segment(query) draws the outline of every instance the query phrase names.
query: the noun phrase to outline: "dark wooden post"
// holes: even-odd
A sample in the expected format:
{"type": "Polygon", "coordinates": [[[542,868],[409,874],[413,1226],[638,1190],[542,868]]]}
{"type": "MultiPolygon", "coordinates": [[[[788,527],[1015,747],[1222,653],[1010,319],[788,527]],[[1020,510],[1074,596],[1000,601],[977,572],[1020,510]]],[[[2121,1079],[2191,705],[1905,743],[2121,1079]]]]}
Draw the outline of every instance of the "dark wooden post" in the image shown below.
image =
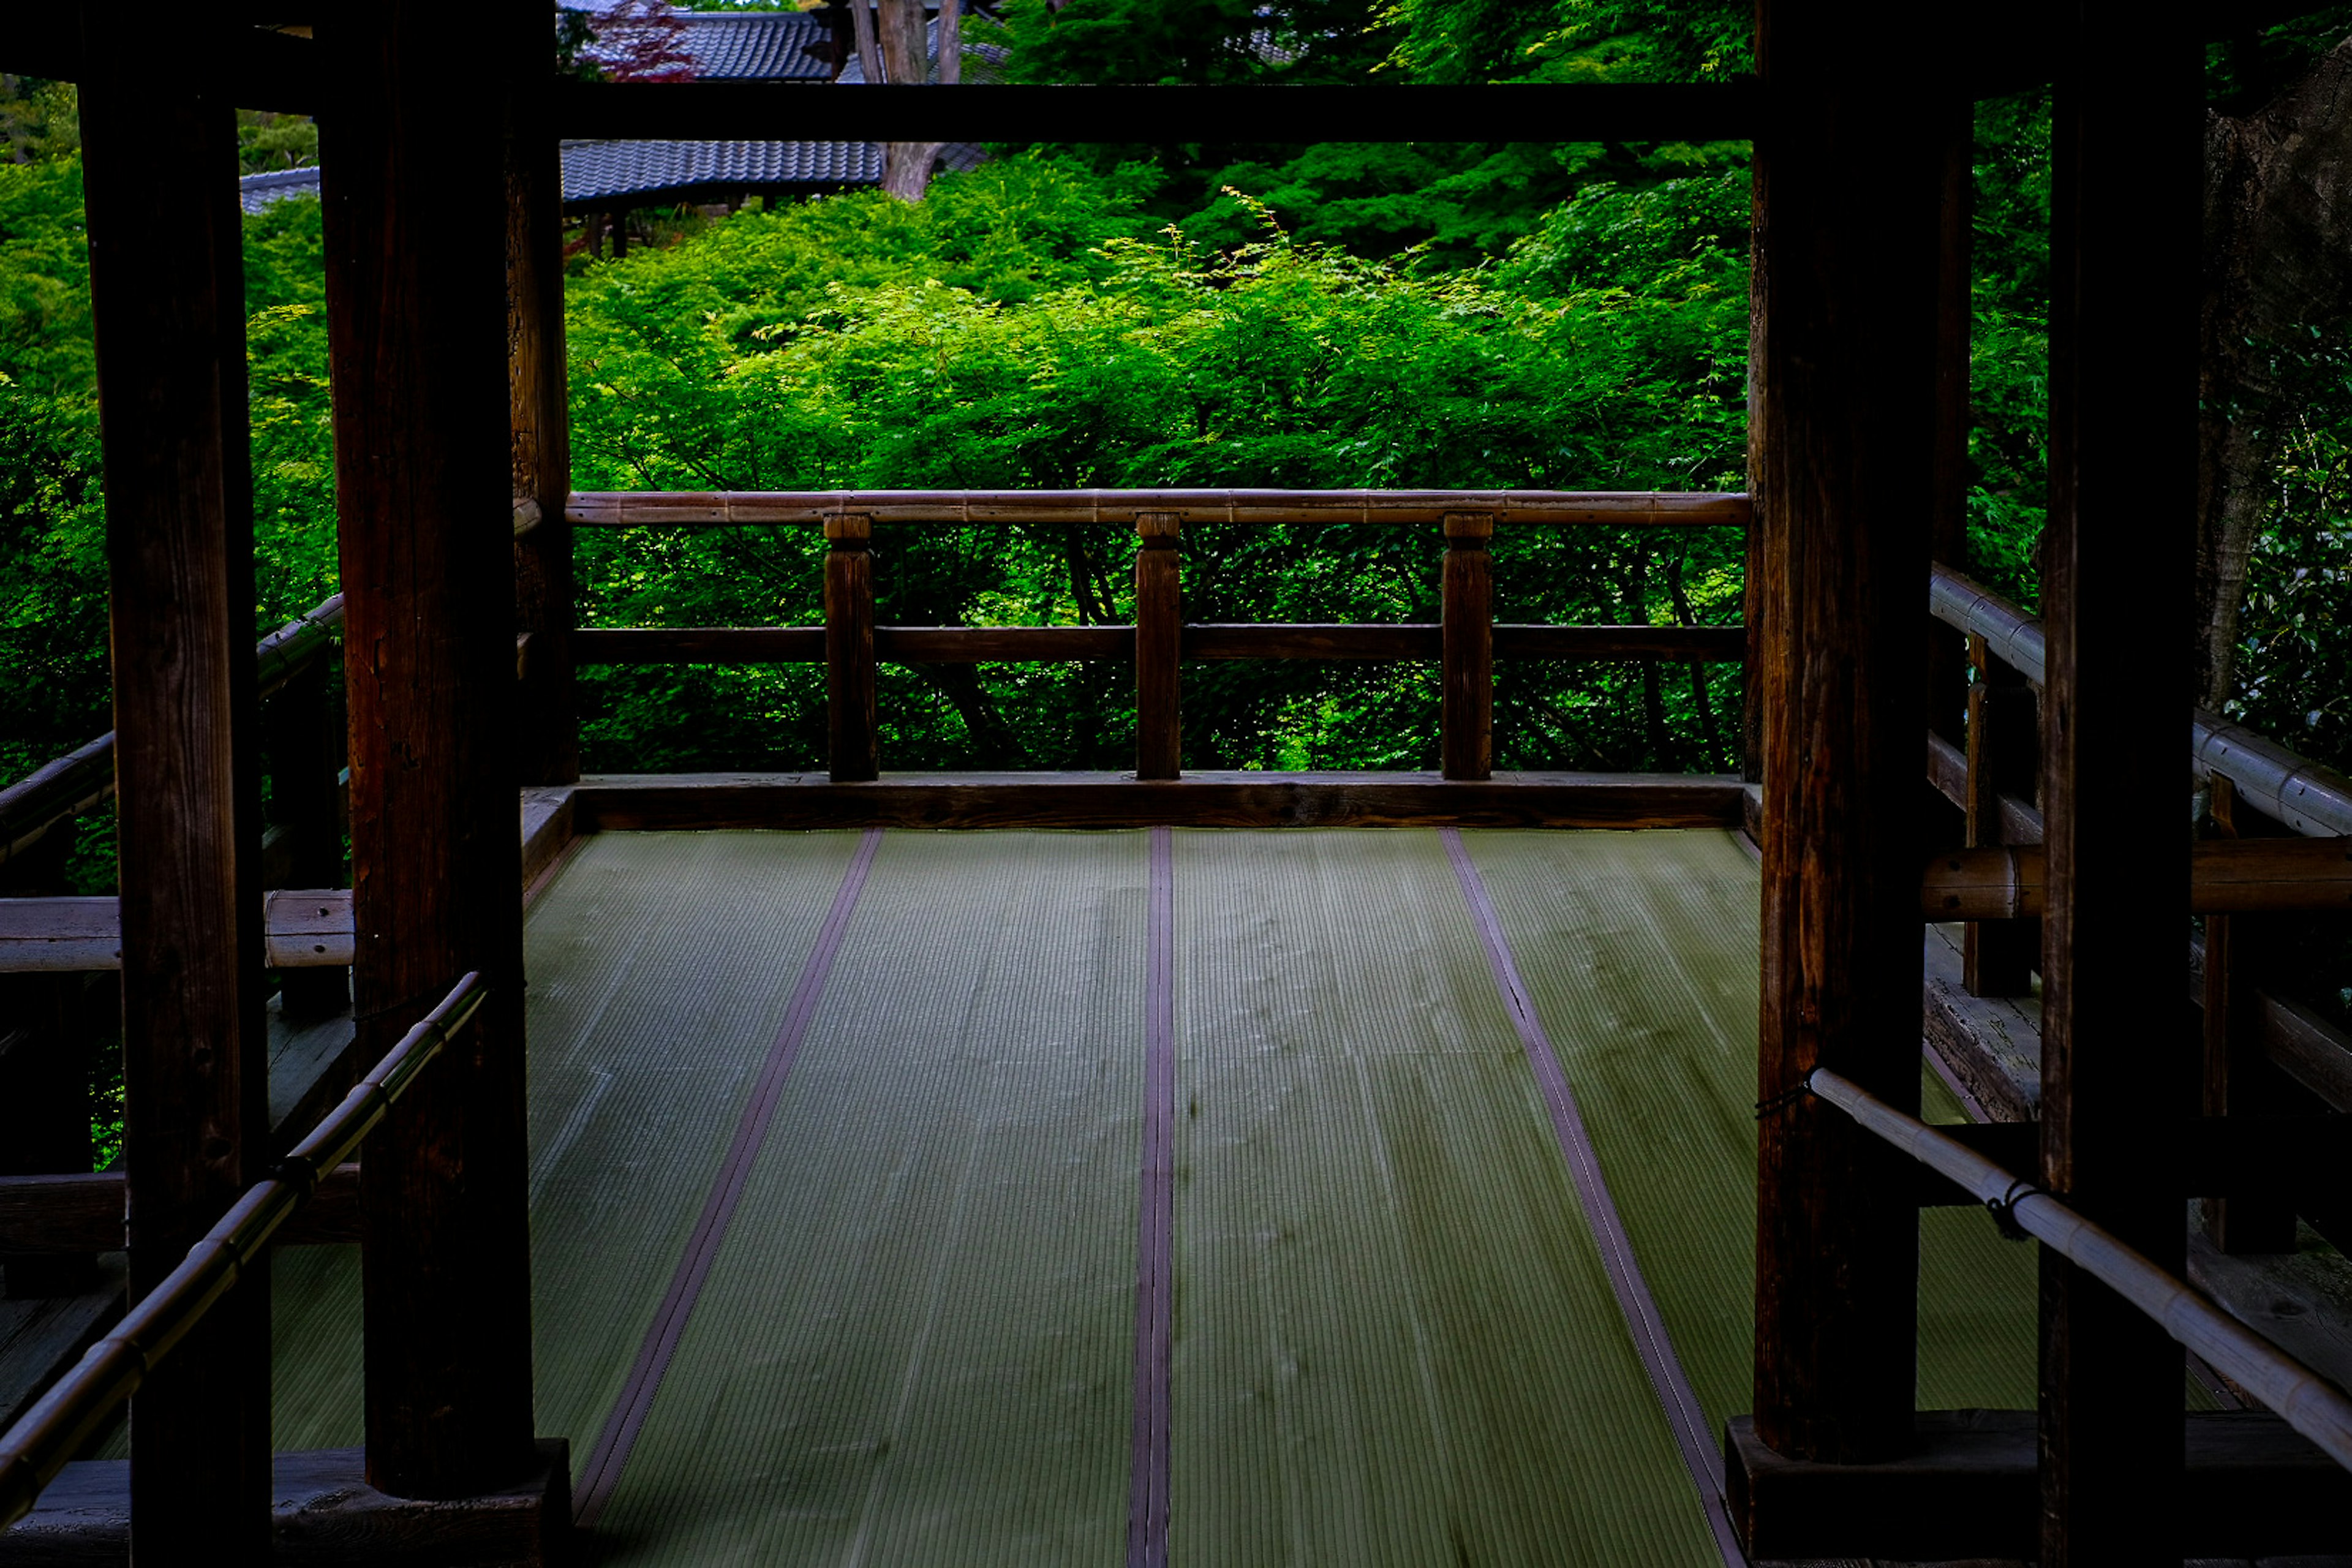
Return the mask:
{"type": "MultiPolygon", "coordinates": [[[[2282,1109],[2263,1038],[2263,1013],[2258,987],[2264,921],[2259,916],[2212,914],[2204,918],[2201,1110],[2206,1117],[2279,1113],[2282,1109]]],[[[2219,1248],[2235,1254],[2294,1251],[2297,1243],[2293,1204],[2277,1197],[2224,1196],[2208,1198],[2203,1204],[2205,1229],[2219,1248]]],[[[2234,784],[2218,773],[2211,780],[2210,814],[2217,837],[2239,837],[2234,784]]]]}
{"type": "MultiPolygon", "coordinates": [[[[1984,638],[1971,635],[1967,640],[1969,664],[1976,678],[1968,689],[1966,737],[1968,770],[1965,840],[1971,848],[2004,843],[1998,800],[2003,791],[2032,799],[2040,752],[2036,696],[2019,674],[1992,659],[1984,638]]],[[[2027,995],[2039,951],[2040,929],[2038,921],[1969,921],[1964,935],[1964,985],[1971,994],[1999,996],[2027,995]]]]}
{"type": "MultiPolygon", "coordinates": [[[[1933,505],[1929,517],[1930,550],[1934,560],[1965,572],[1969,559],[1967,514],[1970,332],[1972,319],[1973,103],[1956,95],[1939,108],[1940,181],[1937,324],[1937,386],[1933,505]]],[[[1968,701],[1969,674],[1959,633],[1928,616],[1928,728],[1957,742],[1968,701]]]]}
{"type": "Polygon", "coordinates": [[[1136,560],[1135,616],[1138,705],[1137,778],[1164,780],[1180,777],[1181,741],[1180,710],[1181,615],[1178,513],[1140,511],[1137,518],[1139,549],[1136,560]]]}
{"type": "MultiPolygon", "coordinates": [[[[444,1499],[474,1496],[521,1479],[534,1469],[515,710],[506,180],[500,159],[481,157],[477,134],[485,112],[505,123],[513,73],[505,47],[450,50],[439,13],[423,0],[361,0],[321,16],[317,37],[326,54],[322,162],[341,570],[346,596],[356,1005],[362,1059],[382,1054],[468,970],[481,971],[490,993],[479,1023],[392,1111],[362,1156],[367,1471],[371,1483],[394,1495],[444,1499]]],[[[518,52],[538,20],[510,8],[518,52]]]]}
{"type": "Polygon", "coordinates": [[[1836,1463],[1886,1459],[1911,1443],[1916,1363],[1916,1217],[1899,1180],[1900,1157],[1801,1089],[1812,1068],[1829,1066],[1908,1110],[1918,1106],[1922,960],[1917,910],[1925,677],[1920,607],[1927,575],[1937,402],[1937,261],[1943,163],[1931,83],[1885,71],[1885,15],[1859,5],[1762,0],[1757,41],[1771,118],[1756,151],[1756,444],[1768,455],[1757,496],[1764,624],[1749,632],[1761,673],[1764,729],[1756,1422],[1761,1440],[1788,1457],[1836,1463]]]}
{"type": "MultiPolygon", "coordinates": [[[[267,728],[269,742],[272,808],[289,850],[282,887],[306,889],[341,887],[345,874],[339,778],[342,763],[343,737],[338,693],[331,688],[329,658],[323,652],[290,679],[269,700],[267,728]]],[[[349,973],[340,967],[283,971],[279,980],[283,1013],[290,1019],[318,1018],[343,1012],[350,1006],[349,973]]]]}
{"type": "MultiPolygon", "coordinates": [[[[84,975],[33,973],[0,975],[0,1175],[88,1172],[92,1160],[88,1073],[89,1046],[84,975]]],[[[56,896],[68,891],[65,864],[76,834],[70,820],[54,828],[29,850],[0,862],[0,897],[56,896]]],[[[85,1255],[0,1253],[7,1298],[32,1299],[79,1291],[94,1282],[94,1258],[85,1255]]]]}
{"type": "Polygon", "coordinates": [[[875,662],[875,604],[871,556],[871,521],[865,515],[840,515],[826,519],[824,527],[829,547],[825,562],[824,603],[828,696],[830,777],[835,782],[865,782],[878,778],[878,739],[875,662]]]}
{"type": "MultiPolygon", "coordinates": [[[[157,13],[125,29],[91,15],[80,105],[107,497],[119,838],[131,1294],[152,1290],[268,1162],[251,503],[236,126],[232,102],[205,91],[214,44],[194,13],[157,13]]],[[[142,1385],[131,1405],[131,1535],[141,1564],[267,1560],[270,1551],[269,1305],[266,1274],[250,1275],[142,1385]]]]}
{"type": "MultiPolygon", "coordinates": [[[[2043,802],[2048,884],[2042,963],[2042,1184],[2166,1268],[2181,1268],[2186,1231],[2171,1162],[2189,1088],[2166,1043],[2184,1039],[2185,952],[2146,942],[2152,923],[2186,915],[2189,855],[2177,796],[2145,781],[2176,775],[2190,679],[2200,279],[2195,245],[2149,246],[2149,235],[2196,236],[2201,221],[2201,53],[2183,17],[2100,3],[2053,13],[2061,52],[2053,119],[2050,515],[2042,543],[2045,637],[2043,802]]],[[[2046,1249],[2042,1255],[2042,1568],[2177,1563],[2183,1436],[2179,1347],[2147,1317],[2046,1249]]]]}
{"type": "Polygon", "coordinates": [[[517,61],[517,111],[507,136],[509,331],[516,631],[530,637],[529,672],[521,691],[520,771],[524,784],[569,784],[579,777],[577,705],[572,640],[574,616],[573,532],[564,515],[571,486],[563,292],[561,168],[558,145],[532,100],[542,104],[551,77],[536,53],[517,61]]]}
{"type": "Polygon", "coordinates": [[[1443,568],[1441,620],[1443,689],[1441,748],[1443,776],[1450,780],[1480,781],[1491,777],[1492,750],[1493,582],[1489,543],[1493,517],[1483,513],[1446,513],[1443,523],[1446,546],[1443,568]]]}

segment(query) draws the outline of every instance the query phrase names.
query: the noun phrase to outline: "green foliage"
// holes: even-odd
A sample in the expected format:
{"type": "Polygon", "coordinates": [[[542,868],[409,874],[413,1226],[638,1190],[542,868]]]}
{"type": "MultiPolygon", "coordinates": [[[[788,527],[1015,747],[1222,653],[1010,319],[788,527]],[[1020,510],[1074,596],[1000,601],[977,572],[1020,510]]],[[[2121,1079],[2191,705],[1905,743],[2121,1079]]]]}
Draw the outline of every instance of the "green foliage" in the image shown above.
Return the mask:
{"type": "MultiPolygon", "coordinates": [[[[858,196],[735,219],[677,247],[602,269],[573,295],[574,471],[583,487],[782,489],[1157,486],[1711,488],[1739,483],[1747,297],[1736,236],[1737,180],[1684,181],[1641,193],[1592,189],[1494,269],[1450,274],[1297,242],[1274,229],[1230,254],[1139,232],[1136,199],[1050,161],[1011,161],[940,181],[920,208],[858,196]]],[[[1428,670],[1266,665],[1203,669],[1188,690],[1189,744],[1197,766],[1428,764],[1436,691],[1428,670]]],[[[886,744],[892,766],[1117,766],[1132,724],[1116,671],[1083,668],[981,670],[887,671],[886,744]]],[[[1130,542],[1086,531],[884,530],[876,550],[882,618],[898,625],[1084,622],[1123,619],[1130,542]]],[[[1434,615],[1436,541],[1391,530],[1202,530],[1186,541],[1188,614],[1225,620],[1427,620],[1434,615]]],[[[772,536],[622,533],[583,542],[583,590],[591,618],[617,625],[815,620],[816,542],[782,530],[772,536]]],[[[653,766],[631,737],[701,765],[810,765],[820,745],[803,672],[714,675],[716,685],[641,672],[591,680],[600,708],[587,737],[597,765],[653,766]]],[[[1737,541],[1600,537],[1581,531],[1509,541],[1503,579],[1517,619],[1734,618],[1737,541]]],[[[1630,695],[1622,673],[1578,670],[1506,682],[1509,765],[1724,763],[1688,689],[1630,695]]]]}

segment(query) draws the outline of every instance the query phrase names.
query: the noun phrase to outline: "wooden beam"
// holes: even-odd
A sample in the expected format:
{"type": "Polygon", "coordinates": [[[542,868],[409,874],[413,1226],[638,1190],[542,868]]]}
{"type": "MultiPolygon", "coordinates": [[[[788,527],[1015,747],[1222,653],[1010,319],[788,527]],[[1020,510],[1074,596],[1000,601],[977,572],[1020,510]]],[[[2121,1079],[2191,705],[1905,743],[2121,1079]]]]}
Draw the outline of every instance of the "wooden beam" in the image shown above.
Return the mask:
{"type": "Polygon", "coordinates": [[[1741,787],[1735,778],[1675,774],[1506,773],[1483,783],[1448,782],[1431,773],[1305,773],[1195,771],[1176,781],[1139,781],[1115,773],[892,774],[875,782],[836,785],[821,774],[588,775],[572,796],[581,830],[904,826],[923,828],[1349,826],[1381,826],[1736,827],[1740,823],[1741,787]]]}
{"type": "Polygon", "coordinates": [[[1136,526],[1139,540],[1135,566],[1135,649],[1138,713],[1136,776],[1141,780],[1173,780],[1181,772],[1181,665],[1182,626],[1179,546],[1181,525],[1175,515],[1160,512],[1139,513],[1136,526]]]}
{"type": "Polygon", "coordinates": [[[1930,57],[1928,36],[1860,3],[1763,0],[1757,14],[1759,58],[1774,120],[1756,149],[1756,315],[1750,450],[1765,454],[1755,489],[1761,589],[1751,602],[1763,735],[1761,980],[1755,1421],[1763,1440],[1791,1458],[1853,1463],[1892,1457],[1910,1445],[1916,1360],[1916,1223],[1893,1154],[1841,1114],[1796,1092],[1811,1071],[1828,1066],[1906,1110],[1917,1107],[1919,747],[1927,719],[1918,586],[1928,575],[1935,448],[1940,203],[1945,174],[1935,83],[1887,74],[1886,51],[1930,57]]]}
{"type": "MultiPolygon", "coordinates": [[[[2183,1270],[2182,1209],[2163,1173],[2190,1085],[2148,1043],[2183,1039],[2185,973],[2176,952],[2144,941],[2147,921],[2186,915],[2190,868],[2175,795],[2147,784],[2173,773],[2189,679],[2187,636],[2148,637],[2147,627],[2189,626],[2199,280],[2193,247],[2149,247],[2149,233],[2199,233],[2201,184],[2201,52],[2181,19],[2103,2],[2054,14],[2049,26],[2063,63],[2053,108],[2050,519],[2042,540],[2045,736],[2042,797],[2051,881],[2042,959],[2042,1184],[2170,1273],[2183,1270]]],[[[2183,1547],[2179,1349],[2139,1310],[2045,1249],[2042,1268],[2042,1568],[2179,1563],[2183,1547]]]]}
{"type": "MultiPolygon", "coordinates": [[[[126,30],[92,13],[80,99],[92,297],[105,458],[119,838],[131,1298],[153,1290],[268,1161],[257,852],[260,837],[249,453],[235,101],[188,65],[211,52],[204,24],[193,12],[150,17],[126,30]]],[[[142,1563],[262,1558],[268,1543],[269,1309],[266,1276],[245,1282],[139,1392],[133,1407],[131,1529],[142,1563]]]]}
{"type": "Polygon", "coordinates": [[[507,170],[483,145],[509,144],[516,74],[544,49],[544,16],[502,7],[452,50],[440,13],[423,0],[355,0],[322,14],[318,31],[335,112],[320,124],[340,545],[351,644],[367,654],[348,660],[357,1007],[363,1058],[380,1057],[465,973],[478,971],[490,992],[477,1035],[401,1100],[368,1145],[362,1183],[367,1458],[371,1484],[405,1498],[452,1499],[488,1492],[530,1473],[533,1463],[515,703],[507,170]]]}
{"type": "Polygon", "coordinates": [[[1442,772],[1447,779],[1475,781],[1489,778],[1492,770],[1493,565],[1487,547],[1495,521],[1489,513],[1449,512],[1443,522],[1445,541],[1442,589],[1442,772]]]}
{"type": "MultiPolygon", "coordinates": [[[[2189,912],[2214,916],[2267,913],[2337,913],[2352,908],[2352,839],[2205,839],[2189,849],[2189,912]]],[[[1929,921],[2030,921],[2043,915],[2051,894],[2043,846],[2024,846],[1947,850],[1929,858],[1921,879],[1920,913],[1929,921]]]]}
{"type": "MultiPolygon", "coordinates": [[[[0,1175],[0,1252],[89,1254],[121,1250],[125,1244],[125,1176],[120,1170],[74,1174],[0,1175]]],[[[358,1163],[350,1162],[323,1175],[311,1198],[279,1230],[271,1244],[278,1247],[362,1241],[358,1163]]]]}
{"type": "MultiPolygon", "coordinates": [[[[0,900],[0,973],[82,973],[122,968],[120,904],[114,897],[60,896],[0,900]]],[[[263,961],[270,969],[324,969],[350,965],[354,952],[352,893],[344,889],[277,890],[262,897],[263,961]]]]}
{"type": "Polygon", "coordinates": [[[1476,86],[992,86],[966,104],[915,86],[866,84],[852,93],[821,90],[807,84],[707,81],[639,86],[566,81],[556,86],[551,134],[576,139],[772,140],[780,137],[1033,143],[1066,142],[1078,125],[1153,124],[1172,139],[1255,142],[1291,142],[1311,127],[1316,139],[1347,142],[1696,141],[1741,139],[1755,133],[1755,98],[1748,84],[1604,84],[1476,86]]]}
{"type": "Polygon", "coordinates": [[[848,513],[827,519],[824,526],[829,547],[825,559],[824,597],[828,715],[828,756],[831,777],[836,784],[871,780],[878,775],[879,757],[875,665],[877,656],[870,519],[848,513]]]}
{"type": "Polygon", "coordinates": [[[877,522],[1100,524],[1130,527],[1140,511],[1173,511],[1183,527],[1207,522],[1259,525],[1353,522],[1405,525],[1438,525],[1448,511],[1487,511],[1500,526],[1746,527],[1753,508],[1745,494],[1517,490],[1321,490],[1162,489],[1159,489],[730,492],[575,492],[565,513],[577,525],[608,527],[821,525],[829,518],[855,512],[877,522]]]}
{"type": "MultiPolygon", "coordinates": [[[[1752,1421],[1735,1416],[1727,1436],[1727,1488],[1751,1555],[1758,1558],[1936,1561],[2030,1558],[2037,1549],[2040,1516],[2035,1416],[2029,1411],[1975,1410],[1918,1413],[1914,1443],[1883,1463],[1843,1466],[1790,1461],[1759,1441],[1752,1421]]],[[[2173,1556],[2231,1561],[2352,1551],[2352,1476],[2266,1411],[2199,1413],[2186,1419],[2184,1479],[2165,1510],[2173,1520],[2167,1544],[2173,1556]]],[[[2177,1346],[2170,1391],[2176,1405],[2180,1396],[2177,1346]]]]}
{"type": "MultiPolygon", "coordinates": [[[[269,700],[267,714],[272,809],[287,851],[283,871],[264,880],[266,886],[308,889],[338,889],[345,879],[341,774],[345,745],[339,689],[330,688],[326,660],[312,660],[269,700]]],[[[340,969],[350,963],[348,898],[344,898],[338,963],[330,964],[328,936],[318,923],[329,915],[326,907],[304,917],[312,941],[282,945],[268,917],[279,904],[273,899],[265,908],[265,936],[270,966],[292,971],[280,978],[281,1010],[291,1019],[320,1018],[345,1011],[350,1005],[349,979],[340,969]]],[[[282,912],[292,916],[296,906],[288,903],[282,912]]]]}

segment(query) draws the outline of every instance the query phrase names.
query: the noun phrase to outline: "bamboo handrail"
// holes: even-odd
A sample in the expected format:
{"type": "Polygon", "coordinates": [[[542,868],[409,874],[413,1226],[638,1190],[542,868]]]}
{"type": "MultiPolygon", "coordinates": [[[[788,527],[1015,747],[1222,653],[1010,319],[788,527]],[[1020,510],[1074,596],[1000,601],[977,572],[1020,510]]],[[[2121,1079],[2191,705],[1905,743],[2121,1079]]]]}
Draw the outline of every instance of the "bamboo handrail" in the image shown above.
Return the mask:
{"type": "MultiPolygon", "coordinates": [[[[2200,709],[2191,712],[2191,766],[2200,776],[2225,776],[2240,790],[2243,803],[2309,837],[2352,837],[2352,777],[2294,752],[2246,726],[2200,709]]],[[[2041,621],[1949,566],[1937,563],[1930,574],[1930,614],[1962,632],[1985,637],[1994,656],[2038,686],[2044,676],[2045,648],[2041,621]]]]}
{"type": "Polygon", "coordinates": [[[1852,1116],[1860,1126],[1949,1179],[1998,1214],[2005,1211],[2019,1228],[2053,1247],[2158,1322],[2168,1333],[2309,1438],[2339,1465],[2352,1470],[2352,1398],[2242,1324],[2193,1289],[2049,1194],[1938,1130],[1908,1116],[1829,1068],[1815,1068],[1804,1081],[1811,1092],[1852,1116]]]}
{"type": "Polygon", "coordinates": [[[859,513],[877,523],[1104,523],[1132,527],[1139,512],[1172,514],[1180,526],[1217,523],[1322,523],[1438,524],[1448,512],[1485,512],[1503,525],[1747,527],[1752,507],[1745,493],[1663,492],[1210,489],[1171,489],[611,492],[573,492],[564,515],[573,524],[602,527],[675,526],[818,525],[834,517],[859,513]]]}
{"type": "Polygon", "coordinates": [[[321,1175],[344,1163],[445,1045],[476,1014],[488,994],[478,973],[469,973],[396,1044],[263,1180],[251,1185],[193,1247],[174,1271],[131,1308],[116,1326],[0,1437],[0,1531],[28,1514],[38,1495],[219,1300],[232,1290],[277,1231],[317,1190],[321,1175]]]}
{"type": "MultiPolygon", "coordinates": [[[[0,864],[26,851],[60,822],[91,809],[114,792],[114,733],[110,731],[0,791],[0,864]]],[[[258,694],[265,697],[277,690],[325,651],[344,615],[343,595],[339,593],[257,642],[256,652],[258,694]]]]}

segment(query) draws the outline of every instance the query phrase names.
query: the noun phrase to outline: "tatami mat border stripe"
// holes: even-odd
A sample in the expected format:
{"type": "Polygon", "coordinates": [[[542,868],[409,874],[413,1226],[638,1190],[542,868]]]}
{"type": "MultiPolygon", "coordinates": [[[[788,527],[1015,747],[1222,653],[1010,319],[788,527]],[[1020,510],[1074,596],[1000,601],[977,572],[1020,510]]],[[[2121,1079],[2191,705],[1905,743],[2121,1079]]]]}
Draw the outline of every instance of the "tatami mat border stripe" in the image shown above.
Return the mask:
{"type": "Polygon", "coordinates": [[[1697,1397],[1680,1363],[1632,1247],[1563,1068],[1524,984],[1486,889],[1455,827],[1439,830],[1503,997],[1532,1067],[1620,1309],[1698,1493],[1727,1568],[1748,1568],[1726,1503],[1721,1464],[1697,1397]]]}
{"type": "Polygon", "coordinates": [[[1160,826],[1150,830],[1147,989],[1145,1096],[1139,1203],[1131,1497],[1128,1559],[1130,1568],[1167,1568],[1170,1510],[1171,1358],[1173,1279],[1175,1079],[1173,856],[1171,829],[1160,826]]]}
{"type": "Polygon", "coordinates": [[[719,1173],[621,1393],[583,1468],[577,1490],[576,1522],[592,1526],[609,1503],[721,1244],[767,1133],[782,1089],[812,1019],[881,842],[882,828],[865,831],[788,1005],[784,1019],[739,1123],[719,1173]]]}

